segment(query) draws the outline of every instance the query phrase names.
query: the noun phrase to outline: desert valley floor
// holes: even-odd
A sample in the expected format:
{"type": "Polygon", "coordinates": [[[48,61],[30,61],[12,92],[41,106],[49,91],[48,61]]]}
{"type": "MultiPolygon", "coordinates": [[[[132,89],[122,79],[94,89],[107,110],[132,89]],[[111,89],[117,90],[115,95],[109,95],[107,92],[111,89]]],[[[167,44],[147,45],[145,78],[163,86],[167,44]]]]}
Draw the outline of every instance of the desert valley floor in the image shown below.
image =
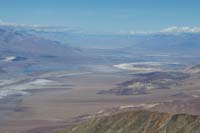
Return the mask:
{"type": "Polygon", "coordinates": [[[133,74],[129,71],[99,72],[71,72],[69,71],[53,72],[38,74],[36,81],[26,81],[30,84],[35,85],[48,80],[48,85],[42,83],[42,89],[30,89],[28,94],[23,96],[10,96],[10,98],[5,99],[0,102],[1,114],[2,118],[0,122],[0,132],[5,133],[31,133],[38,132],[47,133],[56,131],[58,129],[62,129],[94,116],[110,114],[127,110],[154,110],[163,112],[178,113],[187,113],[197,115],[199,115],[200,103],[200,93],[199,89],[200,84],[198,75],[188,77],[186,76],[191,70],[188,70],[186,75],[181,74],[177,77],[178,73],[175,73],[176,77],[169,72],[151,72],[147,75],[143,74],[133,74]],[[160,75],[159,80],[163,80],[164,84],[159,81],[159,87],[157,81],[158,79],[151,76],[156,74],[156,78],[160,75]],[[142,79],[135,81],[134,76],[142,79]],[[151,80],[146,79],[149,75],[151,80]],[[159,88],[160,86],[165,88],[166,89],[159,88]],[[142,88],[143,91],[137,91],[142,88]],[[145,80],[141,77],[145,76],[145,80]],[[54,86],[49,82],[53,82],[54,86]],[[150,89],[152,85],[154,88],[150,89]],[[123,88],[130,88],[127,90],[123,88]]]}

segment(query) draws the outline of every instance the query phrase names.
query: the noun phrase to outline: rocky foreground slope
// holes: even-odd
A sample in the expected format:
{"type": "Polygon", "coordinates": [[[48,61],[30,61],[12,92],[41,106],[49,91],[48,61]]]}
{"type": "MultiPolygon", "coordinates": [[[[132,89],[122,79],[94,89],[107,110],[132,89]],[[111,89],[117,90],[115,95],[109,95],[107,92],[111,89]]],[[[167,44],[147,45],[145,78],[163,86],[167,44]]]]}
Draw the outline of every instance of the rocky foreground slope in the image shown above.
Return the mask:
{"type": "Polygon", "coordinates": [[[127,112],[111,115],[113,116],[108,116],[90,119],[88,121],[74,127],[60,131],[60,133],[199,133],[200,131],[200,116],[196,116],[184,114],[173,114],[156,112],[142,111],[130,111],[132,112],[127,112]]]}

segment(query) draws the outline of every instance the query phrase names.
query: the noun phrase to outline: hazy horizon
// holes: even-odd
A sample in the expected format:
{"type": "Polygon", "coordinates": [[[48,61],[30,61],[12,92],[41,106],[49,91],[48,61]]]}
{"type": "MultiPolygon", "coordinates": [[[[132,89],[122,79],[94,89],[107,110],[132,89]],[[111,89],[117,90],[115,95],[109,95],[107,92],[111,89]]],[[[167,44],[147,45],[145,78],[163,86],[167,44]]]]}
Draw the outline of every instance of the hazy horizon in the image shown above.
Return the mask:
{"type": "Polygon", "coordinates": [[[157,0],[153,2],[145,0],[137,1],[139,0],[126,0],[122,2],[121,0],[101,0],[103,1],[89,0],[84,1],[78,0],[41,0],[36,0],[32,1],[28,0],[1,0],[0,11],[0,17],[1,23],[6,22],[29,25],[57,26],[63,26],[88,33],[99,33],[103,34],[110,33],[123,33],[144,32],[159,31],[166,28],[175,26],[178,27],[200,27],[200,17],[198,14],[200,10],[199,6],[200,2],[195,0],[190,1],[184,0],[179,0],[175,1],[171,0],[165,1],[161,1],[157,0]]]}

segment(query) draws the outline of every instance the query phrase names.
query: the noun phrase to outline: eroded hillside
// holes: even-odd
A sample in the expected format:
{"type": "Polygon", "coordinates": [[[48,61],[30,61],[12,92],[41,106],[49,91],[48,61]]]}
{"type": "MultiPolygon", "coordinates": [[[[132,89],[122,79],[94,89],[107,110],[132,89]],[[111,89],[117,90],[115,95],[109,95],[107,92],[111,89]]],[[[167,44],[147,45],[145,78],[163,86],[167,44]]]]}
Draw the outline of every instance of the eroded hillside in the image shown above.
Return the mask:
{"type": "Polygon", "coordinates": [[[196,116],[184,114],[173,114],[156,112],[142,111],[133,111],[129,112],[125,112],[117,114],[110,116],[95,118],[88,120],[88,121],[81,124],[72,128],[61,131],[59,132],[62,133],[199,133],[200,131],[200,116],[196,116]]]}

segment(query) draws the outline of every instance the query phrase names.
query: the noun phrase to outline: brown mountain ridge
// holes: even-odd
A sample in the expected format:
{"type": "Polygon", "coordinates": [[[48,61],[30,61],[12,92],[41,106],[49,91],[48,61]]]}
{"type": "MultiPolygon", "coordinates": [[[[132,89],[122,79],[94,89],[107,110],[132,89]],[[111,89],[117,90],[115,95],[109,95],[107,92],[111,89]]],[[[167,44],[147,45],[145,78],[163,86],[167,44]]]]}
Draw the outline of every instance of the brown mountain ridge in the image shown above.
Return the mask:
{"type": "Polygon", "coordinates": [[[73,127],[58,132],[61,133],[199,133],[200,131],[200,116],[196,116],[187,114],[174,114],[157,112],[143,111],[131,111],[129,112],[125,112],[108,116],[106,116],[95,118],[90,119],[83,123],[73,127]]]}

